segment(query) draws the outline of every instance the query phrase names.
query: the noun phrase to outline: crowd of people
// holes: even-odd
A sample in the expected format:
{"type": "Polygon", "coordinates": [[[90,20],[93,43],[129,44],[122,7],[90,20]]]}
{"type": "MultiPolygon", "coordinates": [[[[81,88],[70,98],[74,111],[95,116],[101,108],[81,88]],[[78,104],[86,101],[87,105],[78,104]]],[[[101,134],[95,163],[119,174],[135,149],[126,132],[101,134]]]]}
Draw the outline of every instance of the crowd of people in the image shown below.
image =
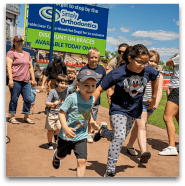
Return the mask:
{"type": "MultiPolygon", "coordinates": [[[[108,152],[108,161],[104,177],[114,177],[117,163],[120,152],[126,138],[131,130],[131,133],[127,148],[128,153],[133,156],[137,156],[138,154],[133,145],[137,138],[141,152],[140,163],[147,163],[152,154],[146,148],[146,132],[147,120],[158,107],[162,97],[163,89],[163,75],[157,68],[159,64],[160,57],[157,51],[147,49],[144,45],[138,44],[133,46],[123,43],[118,46],[118,56],[110,61],[106,69],[98,64],[100,57],[99,51],[95,48],[89,50],[88,55],[88,63],[77,73],[75,66],[71,66],[67,68],[62,58],[59,54],[55,55],[53,61],[51,61],[43,72],[37,63],[33,69],[32,61],[29,53],[22,50],[23,40],[20,36],[15,36],[11,50],[7,52],[6,60],[8,76],[8,85],[11,95],[9,106],[9,121],[13,124],[19,123],[15,117],[18,99],[21,93],[24,102],[23,107],[24,120],[31,124],[36,123],[28,117],[33,113],[33,108],[37,92],[42,91],[46,88],[47,92],[47,98],[45,103],[46,109],[45,111],[46,115],[45,128],[47,131],[47,138],[48,149],[53,149],[53,145],[52,138],[57,143],[57,147],[54,152],[52,163],[55,169],[59,168],[64,158],[73,150],[76,156],[77,162],[77,176],[85,176],[86,163],[87,157],[87,143],[97,142],[102,138],[107,138],[111,143],[108,152]],[[106,90],[109,107],[110,129],[105,122],[98,124],[97,121],[98,110],[100,103],[100,94],[106,90]],[[42,86],[39,91],[38,86],[42,86]],[[33,87],[37,85],[37,89],[33,87]]],[[[168,60],[166,66],[173,66],[174,72],[171,78],[169,86],[168,98],[164,114],[164,121],[167,127],[169,146],[159,153],[159,155],[178,155],[178,149],[175,145],[175,126],[173,122],[174,116],[179,124],[179,53],[176,56],[168,60]]]]}

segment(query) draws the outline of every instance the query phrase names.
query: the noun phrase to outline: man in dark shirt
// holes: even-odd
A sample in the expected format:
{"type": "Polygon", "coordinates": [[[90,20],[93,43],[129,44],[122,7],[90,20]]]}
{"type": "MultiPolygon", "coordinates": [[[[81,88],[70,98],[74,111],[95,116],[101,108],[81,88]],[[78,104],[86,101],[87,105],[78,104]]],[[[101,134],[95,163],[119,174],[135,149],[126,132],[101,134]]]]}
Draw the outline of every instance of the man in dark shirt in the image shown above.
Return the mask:
{"type": "Polygon", "coordinates": [[[59,74],[63,74],[62,73],[67,75],[67,69],[65,64],[62,60],[62,57],[58,54],[54,56],[54,60],[51,61],[46,68],[43,78],[41,89],[44,90],[45,85],[45,81],[46,83],[47,81],[48,93],[53,89],[56,87],[56,78],[59,74]],[[48,76],[48,80],[47,78],[48,76]]]}

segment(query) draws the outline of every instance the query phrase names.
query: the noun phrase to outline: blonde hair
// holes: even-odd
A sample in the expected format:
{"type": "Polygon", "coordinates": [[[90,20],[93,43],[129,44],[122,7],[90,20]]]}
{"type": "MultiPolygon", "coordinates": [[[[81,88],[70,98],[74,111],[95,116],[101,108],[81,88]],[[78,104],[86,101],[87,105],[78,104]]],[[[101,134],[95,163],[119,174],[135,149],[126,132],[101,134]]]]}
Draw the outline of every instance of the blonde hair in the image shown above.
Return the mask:
{"type": "Polygon", "coordinates": [[[95,48],[91,48],[88,52],[88,57],[89,55],[89,54],[94,53],[98,53],[99,56],[100,54],[99,50],[95,48]]]}
{"type": "Polygon", "coordinates": [[[158,52],[154,50],[150,50],[149,53],[149,58],[154,57],[152,56],[156,56],[157,63],[159,63],[160,57],[159,53],[158,52]]]}

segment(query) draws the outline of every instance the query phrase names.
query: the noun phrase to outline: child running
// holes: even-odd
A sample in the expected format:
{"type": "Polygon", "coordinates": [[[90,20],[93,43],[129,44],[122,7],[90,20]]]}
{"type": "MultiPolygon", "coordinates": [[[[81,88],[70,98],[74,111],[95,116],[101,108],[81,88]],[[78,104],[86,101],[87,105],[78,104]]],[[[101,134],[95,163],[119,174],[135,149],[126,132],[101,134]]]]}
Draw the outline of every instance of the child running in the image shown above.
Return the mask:
{"type": "MultiPolygon", "coordinates": [[[[157,109],[162,97],[163,89],[163,78],[162,74],[160,74],[159,81],[159,85],[157,93],[156,102],[156,103],[153,109],[148,109],[149,103],[150,105],[150,100],[152,96],[152,91],[151,82],[149,81],[146,87],[145,92],[143,98],[143,110],[141,115],[141,119],[136,119],[132,130],[131,133],[129,141],[127,145],[127,150],[129,153],[130,154],[134,156],[138,155],[137,151],[133,148],[133,145],[137,137],[138,137],[138,141],[141,152],[141,156],[140,161],[142,163],[147,163],[150,157],[151,157],[151,153],[148,151],[146,151],[146,131],[147,119],[151,116],[155,109],[157,109]]],[[[149,52],[150,56],[149,61],[149,65],[156,69],[159,63],[160,57],[157,51],[151,50],[149,52]]]]}
{"type": "Polygon", "coordinates": [[[52,150],[53,149],[52,138],[54,134],[55,141],[56,143],[58,133],[61,127],[60,121],[59,120],[58,115],[60,108],[60,107],[66,98],[68,94],[68,88],[67,90],[68,83],[68,79],[66,75],[64,74],[59,74],[56,78],[56,88],[50,91],[46,101],[46,106],[50,108],[47,114],[45,127],[47,130],[48,145],[48,149],[52,150]]]}
{"type": "Polygon", "coordinates": [[[142,44],[138,44],[127,48],[122,58],[127,62],[125,64],[113,70],[106,75],[99,86],[94,93],[95,100],[97,100],[101,93],[114,85],[115,85],[115,89],[114,93],[111,97],[111,104],[109,112],[111,120],[113,127],[113,132],[101,127],[98,133],[94,137],[94,141],[98,141],[102,137],[104,137],[111,141],[108,153],[108,161],[106,171],[104,177],[113,177],[115,174],[116,165],[121,149],[126,137],[131,129],[136,118],[141,118],[142,108],[142,102],[145,88],[148,82],[151,80],[152,90],[153,94],[148,109],[152,108],[153,109],[155,105],[158,85],[158,78],[159,72],[155,70],[151,66],[147,66],[149,59],[149,53],[146,47],[142,44]]]}
{"type": "MultiPolygon", "coordinates": [[[[81,70],[88,69],[90,69],[96,72],[98,81],[97,82],[96,86],[97,88],[100,84],[103,78],[106,74],[106,72],[103,66],[102,68],[102,65],[98,65],[98,64],[100,57],[100,53],[98,49],[94,48],[93,48],[89,50],[88,55],[88,64],[85,66],[81,68],[81,70]]],[[[92,120],[94,120],[93,122],[97,120],[98,110],[100,103],[100,99],[99,97],[95,104],[91,112],[91,116],[92,120]]],[[[89,121],[88,130],[89,136],[87,140],[90,143],[94,142],[93,141],[93,136],[91,132],[91,127],[90,122],[92,121],[89,121]]]]}
{"type": "MultiPolygon", "coordinates": [[[[77,78],[77,85],[80,90],[73,93],[68,96],[60,108],[59,116],[60,124],[61,122],[61,127],[60,131],[58,135],[58,146],[54,153],[53,159],[52,163],[54,168],[57,169],[60,167],[60,161],[64,159],[67,154],[71,154],[71,150],[73,150],[76,156],[77,160],[77,174],[76,172],[77,177],[81,177],[85,176],[86,163],[87,157],[87,148],[88,126],[88,121],[90,113],[92,106],[95,101],[95,99],[92,95],[96,88],[97,78],[96,74],[94,71],[87,69],[80,71],[80,72],[77,78]]],[[[95,124],[93,127],[100,128],[95,124]]]]}

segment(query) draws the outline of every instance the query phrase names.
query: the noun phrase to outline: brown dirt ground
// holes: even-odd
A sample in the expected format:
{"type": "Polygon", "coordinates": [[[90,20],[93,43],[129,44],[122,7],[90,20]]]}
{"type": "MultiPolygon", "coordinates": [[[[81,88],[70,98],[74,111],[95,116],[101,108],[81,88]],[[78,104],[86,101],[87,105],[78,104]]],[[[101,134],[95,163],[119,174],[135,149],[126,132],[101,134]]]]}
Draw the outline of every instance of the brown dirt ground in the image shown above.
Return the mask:
{"type": "MultiPolygon", "coordinates": [[[[46,147],[47,140],[46,133],[46,129],[44,129],[46,115],[44,114],[45,102],[47,97],[46,93],[42,92],[37,94],[34,110],[34,114],[29,117],[35,121],[35,125],[23,122],[23,114],[21,114],[23,102],[22,97],[19,97],[16,117],[20,124],[12,124],[7,121],[7,135],[10,139],[10,142],[6,144],[6,176],[9,177],[76,177],[76,159],[73,152],[65,158],[62,162],[60,169],[56,170],[52,167],[52,163],[53,150],[47,150],[46,147]]],[[[158,154],[160,151],[168,146],[168,139],[166,130],[148,124],[147,129],[147,148],[152,154],[151,158],[147,164],[140,164],[139,161],[141,153],[137,141],[134,146],[139,154],[135,157],[128,154],[125,147],[129,138],[129,134],[125,141],[118,160],[116,170],[116,177],[179,177],[179,156],[159,156],[158,154]]],[[[101,139],[99,142],[88,144],[88,156],[85,177],[101,177],[105,174],[107,160],[108,150],[110,142],[105,139],[101,139]]],[[[100,106],[98,116],[98,124],[102,121],[109,123],[108,109],[100,106]]],[[[6,85],[6,113],[8,113],[8,109],[10,97],[10,93],[8,88],[6,85]]],[[[176,134],[176,142],[179,143],[179,135],[176,134]]]]}

